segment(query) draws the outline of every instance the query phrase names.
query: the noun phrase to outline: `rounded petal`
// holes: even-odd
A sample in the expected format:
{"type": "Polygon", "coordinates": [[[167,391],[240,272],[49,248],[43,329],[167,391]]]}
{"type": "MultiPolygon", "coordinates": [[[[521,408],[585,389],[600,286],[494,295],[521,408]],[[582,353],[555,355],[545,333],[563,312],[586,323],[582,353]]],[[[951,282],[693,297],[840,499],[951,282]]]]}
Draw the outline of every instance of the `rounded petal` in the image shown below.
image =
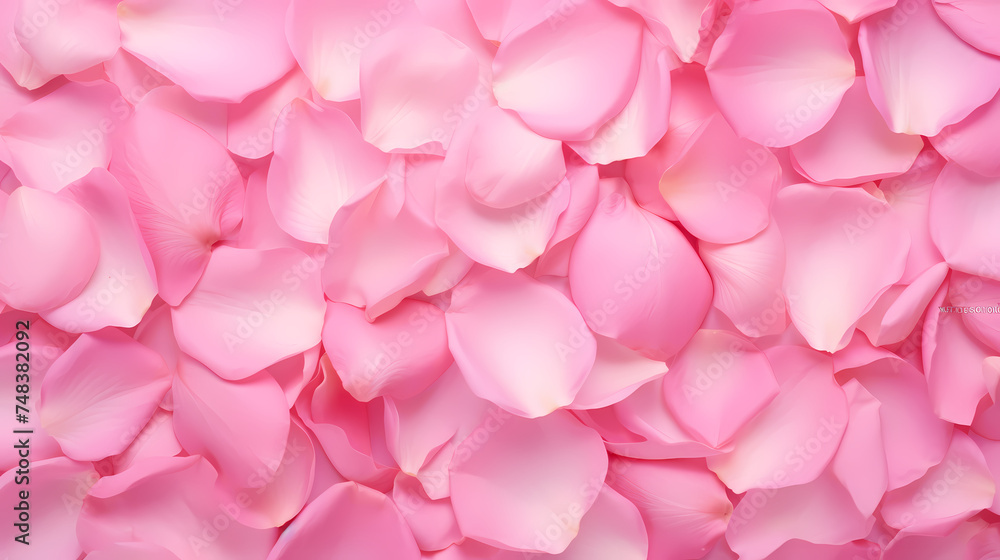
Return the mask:
{"type": "Polygon", "coordinates": [[[713,243],[734,243],[746,240],[762,231],[769,223],[769,210],[774,190],[778,186],[781,170],[777,160],[769,150],[752,142],[738,138],[720,114],[715,114],[707,120],[688,141],[682,156],[664,172],[659,181],[659,191],[682,225],[699,239],[713,243]]]}
{"type": "Polygon", "coordinates": [[[872,100],[893,132],[934,136],[945,126],[956,123],[993,98],[1000,88],[1000,58],[981,52],[958,37],[938,16],[930,0],[899,2],[896,6],[865,19],[860,26],[858,37],[868,89],[872,100]]]}
{"type": "Polygon", "coordinates": [[[961,431],[955,431],[948,451],[941,463],[933,467],[920,479],[902,488],[886,493],[881,509],[883,517],[888,525],[914,533],[944,536],[969,517],[992,505],[996,487],[982,452],[972,439],[961,431]]]}
{"type": "Polygon", "coordinates": [[[787,258],[784,280],[784,289],[792,322],[814,349],[832,352],[846,346],[859,319],[874,303],[877,297],[902,277],[910,243],[909,235],[901,220],[887,203],[863,190],[797,184],[785,188],[778,193],[774,215],[785,241],[787,258]]]}
{"type": "Polygon", "coordinates": [[[705,70],[713,95],[721,110],[738,135],[769,147],[791,145],[818,131],[829,121],[855,77],[855,64],[848,50],[848,46],[833,15],[817,3],[792,0],[767,0],[745,4],[737,8],[713,48],[705,70]]]}
{"type": "Polygon", "coordinates": [[[0,298],[7,304],[22,311],[37,312],[65,304],[80,295],[90,281],[100,259],[100,244],[97,226],[89,214],[76,203],[66,197],[27,187],[20,187],[14,191],[6,202],[0,222],[0,298]]]}
{"type": "Polygon", "coordinates": [[[54,4],[41,0],[21,0],[14,28],[17,41],[32,59],[45,70],[54,74],[71,74],[79,72],[113,58],[120,45],[120,34],[114,0],[88,0],[66,1],[54,4]]]}
{"type": "Polygon", "coordinates": [[[440,309],[429,303],[408,299],[370,324],[363,311],[351,305],[335,302],[328,303],[323,328],[324,347],[346,390],[356,399],[364,403],[381,396],[405,399],[417,395],[437,379],[453,362],[449,352],[444,317],[440,309]]]}
{"type": "Polygon", "coordinates": [[[469,145],[466,174],[466,186],[475,202],[494,208],[508,208],[526,203],[546,193],[566,175],[566,167],[560,142],[539,136],[527,128],[516,115],[497,107],[490,107],[475,124],[476,128],[469,145]]]}
{"type": "Polygon", "coordinates": [[[425,215],[413,196],[406,195],[402,186],[386,182],[373,194],[357,202],[345,205],[334,218],[330,230],[330,246],[323,270],[324,291],[331,300],[349,303],[355,306],[364,307],[367,318],[372,319],[390,310],[406,297],[418,292],[428,282],[436,267],[448,254],[450,248],[447,236],[425,215]]]}
{"type": "Polygon", "coordinates": [[[595,502],[603,485],[608,466],[607,454],[600,436],[563,411],[531,420],[513,416],[500,423],[487,423],[484,430],[486,437],[482,444],[478,431],[469,437],[474,444],[451,460],[451,498],[459,525],[464,535],[488,544],[518,551],[555,553],[564,552],[579,532],[581,520],[595,502]]]}
{"type": "Polygon", "coordinates": [[[671,91],[670,72],[666,48],[648,31],[643,34],[641,57],[636,85],[631,97],[620,113],[601,126],[590,140],[582,142],[571,142],[567,143],[589,164],[605,164],[646,155],[667,131],[671,91]]]}
{"type": "Polygon", "coordinates": [[[994,240],[1000,238],[1000,222],[991,218],[1000,208],[1000,178],[990,178],[981,176],[969,171],[954,163],[949,163],[941,172],[931,192],[930,205],[930,233],[934,243],[952,269],[1000,281],[1000,257],[994,240]]]}
{"type": "Polygon", "coordinates": [[[869,97],[864,76],[859,76],[845,94],[836,112],[823,129],[790,147],[791,156],[797,170],[810,180],[818,183],[842,186],[856,185],[869,181],[901,174],[909,169],[924,146],[921,136],[897,133],[890,130],[869,97]]]}
{"type": "Polygon", "coordinates": [[[409,150],[432,143],[446,149],[457,124],[464,118],[467,104],[483,108],[491,99],[485,84],[478,83],[479,65],[474,52],[465,45],[439,30],[423,25],[396,27],[380,35],[363,51],[360,61],[361,129],[365,140],[385,152],[396,150],[409,150]]]}
{"type": "Polygon", "coordinates": [[[778,395],[779,389],[768,361],[763,353],[743,337],[726,331],[699,330],[672,363],[671,372],[664,379],[664,396],[669,407],[682,426],[708,444],[717,448],[727,443],[741,427],[755,416],[778,395]]]}
{"type": "Polygon", "coordinates": [[[92,486],[83,503],[76,534],[85,552],[105,549],[116,543],[144,543],[165,548],[182,560],[224,560],[236,557],[248,560],[264,560],[277,538],[277,529],[260,530],[247,527],[233,519],[226,508],[232,505],[216,485],[216,472],[203,457],[149,458],[116,475],[103,477],[92,486]],[[215,520],[224,530],[215,528],[215,520]]]}
{"type": "Polygon", "coordinates": [[[662,461],[614,459],[608,484],[639,507],[649,535],[649,558],[676,560],[699,557],[707,553],[724,532],[733,510],[724,485],[700,461],[685,459],[662,461]]]}
{"type": "Polygon", "coordinates": [[[609,406],[624,399],[642,385],[665,374],[668,368],[664,362],[650,359],[610,338],[595,334],[597,346],[595,362],[584,384],[576,396],[570,408],[579,409],[599,408],[609,406]]]}
{"type": "Polygon", "coordinates": [[[133,116],[115,138],[115,152],[109,169],[128,191],[131,205],[154,266],[160,295],[170,306],[179,304],[199,280],[209,261],[212,247],[217,241],[234,233],[240,223],[244,197],[244,183],[237,167],[224,146],[202,129],[181,117],[153,105],[155,100],[141,103],[133,116]]]}
{"type": "Polygon", "coordinates": [[[129,109],[114,85],[102,82],[86,84],[72,82],[27,105],[0,125],[0,135],[10,152],[9,164],[24,185],[55,192],[86,175],[94,168],[106,168],[112,155],[109,136],[129,114],[129,109]]]}
{"type": "Polygon", "coordinates": [[[993,177],[1000,176],[1000,149],[991,141],[992,135],[1000,125],[1000,93],[989,102],[979,107],[961,121],[943,128],[940,134],[931,138],[934,148],[948,159],[978,174],[993,177]]]}
{"type": "Polygon", "coordinates": [[[704,242],[699,243],[699,254],[711,276],[713,284],[713,306],[725,314],[743,334],[754,338],[783,332],[788,324],[786,299],[782,291],[782,280],[785,270],[786,258],[784,241],[778,228],[773,221],[763,231],[750,239],[739,243],[723,245],[704,242]]]}
{"type": "Polygon", "coordinates": [[[944,22],[960,37],[971,45],[987,53],[1000,56],[1000,40],[995,32],[1000,20],[1000,6],[988,0],[933,0],[934,9],[944,22]]]}
{"type": "Polygon", "coordinates": [[[309,504],[284,532],[266,560],[289,560],[309,557],[319,551],[335,558],[391,558],[401,560],[419,560],[420,553],[413,536],[397,508],[389,498],[381,493],[353,482],[344,482],[331,487],[309,504]]]}
{"type": "Polygon", "coordinates": [[[207,101],[240,102],[249,94],[274,82],[291,69],[294,61],[285,38],[283,22],[288,5],[287,0],[242,0],[238,2],[204,2],[200,0],[125,0],[118,5],[118,14],[123,48],[158,70],[197,99],[207,101]]]}
{"type": "Polygon", "coordinates": [[[806,483],[816,479],[831,461],[844,435],[848,417],[848,402],[843,390],[835,383],[829,359],[819,353],[799,347],[775,347],[765,352],[780,386],[780,393],[768,406],[736,434],[734,450],[727,454],[709,457],[708,465],[734,492],[741,493],[751,488],[781,488],[806,483]]]}
{"type": "Polygon", "coordinates": [[[581,141],[591,139],[602,125],[620,112],[626,106],[636,84],[641,59],[642,21],[636,14],[601,0],[579,0],[573,2],[572,9],[539,14],[511,32],[502,42],[493,62],[493,91],[500,106],[517,112],[527,125],[540,135],[556,139],[581,141]]]}
{"type": "Polygon", "coordinates": [[[39,409],[42,425],[60,444],[67,456],[80,460],[95,461],[122,452],[131,442],[133,437],[145,426],[170,386],[169,370],[160,355],[115,329],[108,329],[98,333],[82,335],[52,366],[44,379],[39,409]]]}
{"type": "Polygon", "coordinates": [[[560,292],[522,273],[509,274],[482,267],[473,270],[453,292],[450,305],[445,314],[449,345],[458,365],[474,393],[515,414],[531,418],[545,415],[572,402],[593,366],[596,354],[596,342],[576,307],[560,292]]]}
{"type": "Polygon", "coordinates": [[[409,20],[411,3],[391,0],[376,2],[330,2],[323,0],[292,0],[288,10],[285,28],[289,46],[297,62],[316,90],[323,98],[332,101],[345,101],[360,98],[360,72],[359,63],[361,54],[376,38],[402,21],[409,20]]]}
{"type": "Polygon", "coordinates": [[[273,84],[251,94],[240,103],[227,105],[226,123],[227,129],[226,137],[228,149],[234,154],[250,159],[262,158],[272,153],[274,136],[277,130],[288,125],[289,114],[282,114],[282,110],[296,98],[307,98],[310,90],[308,82],[299,69],[295,68],[273,84]]]}
{"type": "Polygon", "coordinates": [[[712,291],[709,276],[689,243],[674,225],[638,207],[624,183],[612,180],[602,184],[602,197],[590,220],[581,232],[571,254],[569,278],[573,299],[593,331],[611,338],[654,359],[665,360],[676,353],[694,334],[709,309],[712,291]]]}
{"type": "Polygon", "coordinates": [[[138,226],[130,210],[127,194],[118,181],[104,169],[95,169],[87,177],[73,184],[62,193],[76,202],[95,220],[100,246],[100,256],[94,272],[84,290],[74,299],[59,307],[43,312],[43,317],[51,324],[69,332],[95,331],[108,326],[133,327],[138,324],[150,306],[157,292],[148,263],[148,252],[142,241],[138,226]]]}
{"type": "Polygon", "coordinates": [[[264,372],[240,381],[225,381],[196,361],[186,358],[181,362],[173,389],[174,408],[173,423],[177,439],[188,453],[205,457],[218,469],[220,476],[239,486],[248,485],[255,475],[273,475],[280,464],[288,441],[290,420],[284,395],[276,381],[264,372]]]}
{"type": "Polygon", "coordinates": [[[277,130],[274,139],[274,155],[268,172],[267,187],[268,199],[275,218],[280,227],[295,238],[312,243],[328,243],[332,219],[341,207],[372,192],[385,178],[388,156],[363,141],[359,132],[349,117],[338,109],[330,107],[324,109],[304,100],[297,99],[292,101],[279,118],[287,121],[287,125],[277,130]]]}
{"type": "Polygon", "coordinates": [[[186,299],[171,311],[175,335],[181,349],[226,379],[242,379],[293,355],[306,351],[319,343],[325,307],[317,264],[310,257],[295,249],[276,249],[264,251],[223,247],[215,250],[200,282],[186,299]]]}

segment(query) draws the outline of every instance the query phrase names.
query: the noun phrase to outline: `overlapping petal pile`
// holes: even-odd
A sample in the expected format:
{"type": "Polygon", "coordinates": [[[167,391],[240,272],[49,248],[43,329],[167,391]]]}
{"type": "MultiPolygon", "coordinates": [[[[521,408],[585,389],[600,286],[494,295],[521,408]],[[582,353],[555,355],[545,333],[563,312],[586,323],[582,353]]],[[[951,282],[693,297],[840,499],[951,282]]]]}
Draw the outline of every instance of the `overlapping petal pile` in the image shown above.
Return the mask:
{"type": "Polygon", "coordinates": [[[0,8],[0,182],[0,546],[0,557],[22,560],[644,560],[988,560],[1000,558],[1000,16],[995,0],[3,0],[0,8]],[[16,421],[14,363],[30,332],[29,421],[16,421]],[[31,545],[16,541],[18,492],[30,488],[31,545]],[[18,480],[17,429],[30,429],[30,484],[18,480]]]}

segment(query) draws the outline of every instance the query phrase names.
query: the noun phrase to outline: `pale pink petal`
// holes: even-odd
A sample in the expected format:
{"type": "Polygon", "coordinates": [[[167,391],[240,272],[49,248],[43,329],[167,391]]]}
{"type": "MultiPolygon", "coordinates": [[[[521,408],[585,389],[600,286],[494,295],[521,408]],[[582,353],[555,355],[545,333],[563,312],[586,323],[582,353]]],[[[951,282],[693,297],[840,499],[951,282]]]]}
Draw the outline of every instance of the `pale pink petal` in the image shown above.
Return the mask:
{"type": "Polygon", "coordinates": [[[44,0],[20,0],[14,28],[17,41],[29,56],[46,71],[55,74],[73,74],[111,59],[119,49],[120,39],[115,0],[86,0],[64,1],[53,4],[44,0]]]}
{"type": "Polygon", "coordinates": [[[365,314],[370,321],[390,310],[406,297],[420,291],[429,280],[437,264],[449,254],[448,238],[421,209],[413,197],[406,194],[403,186],[386,182],[374,193],[354,203],[348,203],[336,214],[330,226],[328,257],[324,263],[323,274],[324,291],[331,300],[348,303],[365,309],[365,314]]]}
{"type": "Polygon", "coordinates": [[[244,196],[244,184],[236,165],[223,146],[202,129],[174,114],[142,103],[115,139],[116,148],[110,169],[128,191],[131,206],[154,265],[160,295],[169,305],[177,305],[188,295],[208,265],[212,246],[235,231],[240,222],[244,196]]]}
{"type": "Polygon", "coordinates": [[[733,510],[724,486],[714,474],[705,468],[704,463],[696,460],[650,461],[615,459],[608,477],[609,485],[635,504],[642,515],[649,537],[649,557],[665,560],[680,560],[699,557],[706,553],[723,534],[733,510]]]}
{"type": "Polygon", "coordinates": [[[181,453],[183,449],[177,439],[174,431],[172,414],[161,408],[158,408],[147,423],[135,436],[128,448],[120,454],[112,458],[112,462],[115,472],[121,472],[130,467],[138,461],[151,457],[172,457],[181,453]]]}
{"type": "Polygon", "coordinates": [[[818,1],[831,11],[843,17],[850,23],[854,23],[880,11],[890,8],[897,4],[898,0],[820,0],[818,1]]]}
{"type": "Polygon", "coordinates": [[[816,479],[831,461],[844,435],[848,417],[848,403],[844,392],[834,381],[831,362],[824,355],[799,347],[784,346],[769,349],[766,353],[780,387],[779,395],[761,412],[736,434],[734,450],[728,454],[708,457],[708,466],[735,492],[740,493],[751,488],[781,488],[806,483],[816,479]]]}
{"type": "Polygon", "coordinates": [[[930,138],[934,148],[947,158],[978,174],[993,177],[1000,176],[1000,152],[997,147],[991,140],[992,134],[1000,124],[1000,93],[989,102],[979,107],[967,117],[955,124],[944,127],[939,135],[930,138]]]}
{"type": "Polygon", "coordinates": [[[575,306],[562,294],[522,273],[509,274],[482,267],[473,270],[453,292],[450,306],[445,313],[449,345],[458,365],[474,393],[516,414],[531,418],[545,415],[572,402],[594,363],[597,343],[575,306]]]}
{"type": "Polygon", "coordinates": [[[845,94],[836,112],[823,129],[791,146],[790,153],[797,170],[810,180],[818,183],[840,186],[850,186],[903,173],[911,167],[924,145],[921,136],[896,133],[890,130],[869,97],[864,76],[859,76],[845,94]]]}
{"type": "Polygon", "coordinates": [[[993,504],[996,486],[983,455],[978,446],[964,433],[955,430],[948,451],[941,463],[933,467],[920,479],[907,486],[887,493],[884,499],[881,510],[886,523],[893,527],[914,533],[944,536],[969,517],[993,504]]]}
{"type": "Polygon", "coordinates": [[[784,289],[792,322],[813,348],[831,352],[846,347],[857,322],[880,295],[901,277],[910,243],[909,235],[902,221],[886,202],[861,189],[822,187],[805,183],[786,187],[779,192],[774,209],[774,216],[784,238],[788,257],[784,278],[784,289]]]}
{"type": "Polygon", "coordinates": [[[222,480],[232,485],[228,490],[239,510],[237,520],[247,526],[262,529],[283,526],[298,514],[306,503],[313,485],[316,458],[314,447],[307,432],[297,419],[292,418],[283,455],[263,471],[257,470],[244,479],[222,480]]]}
{"type": "Polygon", "coordinates": [[[433,383],[453,362],[449,352],[444,316],[439,308],[429,303],[407,299],[371,323],[366,320],[364,311],[348,304],[333,302],[328,303],[323,328],[324,347],[346,390],[356,399],[364,403],[381,396],[405,399],[416,395],[433,383]]]}
{"type": "Polygon", "coordinates": [[[459,529],[453,508],[449,499],[431,500],[424,491],[419,480],[403,473],[398,473],[394,483],[392,493],[392,499],[410,528],[418,545],[421,550],[440,550],[464,539],[459,529]]]}
{"type": "Polygon", "coordinates": [[[222,478],[241,487],[254,475],[274,475],[285,451],[289,435],[289,413],[283,393],[274,379],[264,372],[240,381],[225,381],[194,360],[185,359],[180,363],[173,389],[174,406],[173,425],[179,442],[189,454],[203,456],[215,466],[222,478]],[[213,426],[210,431],[204,426],[213,426]]]}
{"type": "Polygon", "coordinates": [[[64,80],[52,80],[57,75],[41,68],[19,43],[15,34],[15,23],[17,19],[20,3],[16,1],[0,2],[0,27],[7,40],[0,41],[0,63],[7,71],[15,83],[27,89],[34,90],[50,83],[62,82],[64,80]]]}
{"type": "Polygon", "coordinates": [[[646,155],[667,130],[670,101],[670,73],[666,48],[648,31],[643,34],[640,65],[635,88],[630,99],[621,112],[598,129],[593,138],[585,142],[569,142],[568,144],[590,164],[605,164],[646,155]]]}
{"type": "Polygon", "coordinates": [[[296,354],[306,351],[319,343],[325,306],[318,270],[309,267],[312,258],[295,249],[276,249],[264,251],[223,247],[215,250],[201,280],[182,304],[171,311],[174,329],[180,348],[226,379],[241,379],[296,354]]]}
{"type": "Polygon", "coordinates": [[[11,154],[10,166],[25,185],[55,192],[86,175],[95,167],[107,167],[111,156],[109,135],[129,113],[129,108],[114,85],[104,83],[69,83],[24,107],[0,126],[0,134],[11,154]]]}
{"type": "Polygon", "coordinates": [[[610,451],[623,456],[644,459],[662,459],[707,457],[732,450],[731,443],[719,449],[709,446],[687,431],[673,414],[664,397],[664,378],[662,377],[642,385],[626,398],[607,409],[590,410],[590,417],[599,423],[594,429],[600,429],[610,451]]]}
{"type": "MultiPolygon", "coordinates": [[[[19,475],[16,469],[7,470],[0,478],[0,496],[8,505],[8,521],[0,532],[4,544],[0,548],[6,557],[27,560],[75,559],[81,555],[82,549],[75,533],[75,527],[81,511],[81,501],[90,487],[100,477],[91,465],[60,457],[46,460],[34,460],[30,466],[30,476],[19,475]],[[25,517],[25,524],[18,526],[22,512],[25,517]]],[[[8,450],[15,455],[18,450],[8,450]]]]}
{"type": "Polygon", "coordinates": [[[279,383],[285,395],[289,408],[292,407],[306,387],[316,376],[319,370],[318,366],[322,351],[322,345],[318,344],[305,352],[292,356],[265,369],[279,383]]]}
{"type": "Polygon", "coordinates": [[[566,174],[566,167],[560,142],[539,136],[527,128],[515,114],[495,106],[484,110],[482,116],[474,122],[476,128],[468,148],[466,179],[466,186],[475,202],[494,208],[509,208],[523,204],[544,194],[554,187],[566,174]]]}
{"type": "Polygon", "coordinates": [[[941,312],[939,307],[948,303],[943,296],[946,289],[943,285],[931,303],[923,322],[921,347],[923,367],[935,413],[942,419],[961,425],[969,425],[973,420],[978,404],[988,391],[983,372],[983,361],[995,353],[971,334],[957,314],[941,312]]]}
{"type": "Polygon", "coordinates": [[[325,99],[332,101],[345,101],[359,98],[359,62],[362,52],[378,37],[403,21],[411,20],[413,11],[412,3],[399,0],[381,0],[374,2],[330,2],[323,0],[291,0],[285,23],[286,36],[295,59],[318,93],[325,99]]]}
{"type": "Polygon", "coordinates": [[[250,95],[240,103],[228,105],[226,122],[227,130],[227,146],[232,153],[250,159],[261,158],[271,154],[276,131],[289,125],[289,120],[295,113],[282,113],[283,109],[296,98],[307,98],[311,87],[299,69],[295,68],[273,84],[250,95]]]}
{"type": "MultiPolygon", "coordinates": [[[[782,293],[782,280],[785,269],[785,244],[778,228],[773,221],[763,231],[752,238],[739,243],[726,245],[703,242],[699,243],[699,254],[711,276],[714,287],[712,304],[729,318],[741,333],[751,337],[759,337],[783,332],[788,324],[786,295],[782,293]]],[[[793,293],[789,300],[795,300],[793,293]]]]}
{"type": "Polygon", "coordinates": [[[699,330],[672,363],[671,370],[664,379],[664,395],[667,404],[681,425],[706,443],[717,448],[727,443],[741,427],[755,416],[779,394],[778,386],[766,356],[744,337],[724,331],[712,330],[699,330]]]}
{"type": "Polygon", "coordinates": [[[419,560],[420,553],[412,534],[397,508],[388,497],[372,489],[353,482],[345,482],[331,487],[306,507],[303,511],[283,533],[266,560],[296,560],[308,557],[319,552],[332,558],[389,558],[401,560],[419,560]]]}
{"type": "Polygon", "coordinates": [[[871,310],[866,313],[857,324],[858,329],[864,332],[871,342],[876,345],[894,344],[903,340],[912,333],[931,300],[943,282],[948,272],[948,266],[942,262],[933,266],[909,285],[895,284],[880,297],[871,310]]]}
{"type": "Polygon", "coordinates": [[[952,269],[1000,281],[1000,258],[994,241],[1000,237],[1000,221],[992,219],[1000,207],[1000,178],[983,177],[965,169],[954,163],[948,163],[940,174],[931,192],[930,207],[930,232],[935,244],[952,269]]]}
{"type": "Polygon", "coordinates": [[[1000,6],[988,0],[933,0],[934,9],[944,22],[960,37],[971,45],[987,53],[1000,55],[1000,40],[997,36],[996,31],[997,26],[1000,22],[1000,6]]]}
{"type": "Polygon", "coordinates": [[[320,244],[302,241],[290,235],[278,225],[268,201],[267,184],[268,168],[260,168],[250,174],[247,180],[247,186],[244,198],[243,217],[235,246],[240,248],[269,249],[293,247],[313,256],[317,268],[324,263],[329,251],[328,246],[320,244]]]}
{"type": "Polygon", "coordinates": [[[7,199],[0,222],[0,297],[6,304],[24,311],[35,312],[49,309],[65,304],[80,295],[89,283],[99,261],[101,250],[98,229],[93,219],[80,205],[65,197],[29,187],[20,187],[7,199]]]}
{"type": "Polygon", "coordinates": [[[556,139],[583,141],[594,137],[597,130],[626,106],[636,84],[641,59],[642,21],[636,13],[596,0],[577,0],[569,10],[558,11],[558,4],[552,4],[551,11],[535,15],[504,38],[493,62],[493,91],[500,106],[515,111],[538,134],[556,139]]]}
{"type": "Polygon", "coordinates": [[[103,65],[108,81],[117,85],[124,99],[130,104],[135,106],[151,91],[161,86],[173,85],[171,81],[160,73],[127,51],[119,49],[115,55],[103,65]]]}
{"type": "Polygon", "coordinates": [[[768,0],[739,5],[712,49],[706,70],[713,97],[738,135],[769,147],[791,145],[818,131],[829,121],[855,77],[855,66],[846,42],[833,15],[817,3],[792,0],[768,0]]]}
{"type": "Polygon", "coordinates": [[[46,321],[66,331],[81,332],[95,331],[108,326],[132,327],[138,324],[148,309],[157,292],[152,276],[148,253],[142,241],[138,226],[130,210],[127,194],[119,182],[104,169],[95,169],[85,178],[69,186],[63,193],[68,198],[75,201],[91,215],[96,226],[100,245],[100,256],[95,270],[84,290],[72,301],[42,314],[46,321]]]}
{"type": "Polygon", "coordinates": [[[612,0],[614,4],[632,9],[644,17],[647,25],[661,42],[669,46],[683,62],[690,62],[713,22],[722,2],[715,0],[668,0],[664,1],[648,0],[612,0]]]}
{"type": "Polygon", "coordinates": [[[479,81],[479,64],[473,50],[441,31],[425,25],[411,25],[391,29],[377,37],[362,53],[360,62],[361,128],[365,140],[383,151],[410,150],[431,143],[430,150],[439,152],[447,147],[457,125],[463,118],[465,103],[471,99],[470,106],[485,107],[492,99],[488,87],[479,81]]]}
{"type": "Polygon", "coordinates": [[[911,244],[901,283],[908,284],[913,283],[931,267],[940,263],[944,260],[932,239],[931,230],[928,220],[934,183],[946,163],[945,159],[932,149],[927,148],[920,154],[912,167],[906,173],[879,181],[879,187],[889,204],[906,225],[910,233],[911,244]]]}
{"type": "Polygon", "coordinates": [[[682,156],[664,172],[659,183],[660,193],[686,229],[701,240],[716,243],[733,243],[746,240],[762,231],[768,225],[770,204],[781,172],[778,162],[769,150],[752,142],[738,138],[720,114],[716,114],[708,119],[688,141],[682,156]]]}
{"type": "Polygon", "coordinates": [[[1000,87],[1000,58],[981,52],[958,37],[938,16],[930,0],[898,2],[896,6],[867,18],[862,22],[858,36],[868,90],[875,105],[893,132],[931,136],[938,134],[944,126],[956,123],[993,98],[1000,87]]]}
{"type": "Polygon", "coordinates": [[[547,249],[551,249],[554,245],[568,239],[579,232],[589,220],[598,202],[600,193],[600,178],[597,166],[587,164],[575,156],[570,155],[567,159],[567,170],[566,183],[559,185],[563,187],[569,186],[569,199],[565,212],[559,215],[555,231],[549,241],[547,249]]]}
{"type": "Polygon", "coordinates": [[[595,362],[584,383],[569,408],[580,409],[598,408],[612,405],[627,397],[640,386],[647,382],[662,376],[666,373],[668,368],[664,362],[650,359],[610,338],[595,334],[597,346],[595,362]]]}
{"type": "MultiPolygon", "coordinates": [[[[545,5],[531,0],[467,0],[468,7],[476,25],[482,36],[489,41],[498,44],[512,31],[522,24],[531,20],[537,16],[545,5]]],[[[550,9],[545,13],[554,14],[554,10],[550,9]]]]}
{"type": "Polygon", "coordinates": [[[84,334],[55,362],[44,379],[38,411],[43,426],[59,443],[65,453],[74,459],[94,461],[122,452],[151,417],[170,385],[169,370],[160,356],[116,329],[109,329],[93,334],[84,334]]]}
{"type": "Polygon", "coordinates": [[[142,97],[142,106],[147,107],[153,107],[178,116],[208,133],[222,146],[227,146],[227,104],[219,102],[208,102],[197,100],[181,87],[176,85],[165,85],[152,90],[142,97]]]}
{"type": "Polygon", "coordinates": [[[925,379],[917,369],[895,356],[889,356],[837,372],[839,376],[848,376],[859,381],[880,403],[880,420],[888,474],[887,485],[889,490],[904,486],[924,475],[929,468],[940,462],[946,451],[951,438],[952,426],[934,414],[925,379]]]}
{"type": "Polygon", "coordinates": [[[657,360],[665,360],[677,352],[695,331],[709,309],[712,291],[708,274],[687,240],[674,225],[642,209],[636,204],[623,181],[609,180],[602,184],[602,197],[593,215],[575,244],[571,257],[569,277],[573,298],[590,327],[599,334],[613,338],[625,345],[657,360]]]}
{"type": "Polygon", "coordinates": [[[474,395],[469,388],[457,366],[453,365],[424,391],[412,398],[403,400],[386,399],[385,428],[389,449],[403,472],[418,477],[429,498],[438,499],[449,495],[447,466],[461,442],[486,421],[495,422],[505,421],[511,414],[474,395]]]}
{"type": "Polygon", "coordinates": [[[487,424],[485,442],[475,439],[467,454],[456,454],[451,463],[451,498],[462,534],[486,543],[514,550],[556,553],[564,551],[580,530],[580,521],[594,503],[603,485],[608,466],[608,458],[602,441],[597,433],[581,424],[567,412],[557,411],[547,416],[530,420],[514,416],[501,423],[487,424]]]}
{"type": "Polygon", "coordinates": [[[543,253],[556,231],[558,220],[570,203],[572,189],[568,176],[542,195],[523,204],[508,208],[495,208],[479,203],[474,199],[466,182],[469,152],[476,129],[476,117],[458,128],[436,181],[437,193],[434,202],[435,222],[465,254],[474,260],[488,266],[509,272],[525,267],[543,253]]]}
{"type": "Polygon", "coordinates": [[[198,99],[209,101],[240,102],[249,94],[274,82],[292,68],[294,60],[286,42],[283,23],[288,6],[288,0],[252,0],[209,2],[198,0],[124,0],[118,7],[118,19],[121,27],[123,48],[158,70],[198,99]]]}
{"type": "Polygon", "coordinates": [[[341,207],[372,192],[385,177],[388,157],[364,141],[351,119],[343,112],[334,107],[322,108],[306,100],[295,99],[285,108],[279,119],[288,123],[277,130],[274,139],[274,154],[268,175],[268,199],[276,221],[288,233],[298,239],[314,243],[328,243],[331,221],[341,207]]]}
{"type": "Polygon", "coordinates": [[[264,560],[278,536],[276,529],[260,530],[249,528],[236,521],[226,507],[232,505],[216,485],[216,472],[204,458],[192,457],[150,458],[117,475],[100,478],[84,499],[76,532],[85,552],[105,549],[116,543],[144,543],[165,548],[182,560],[229,560],[233,558],[244,560],[264,560]]]}

